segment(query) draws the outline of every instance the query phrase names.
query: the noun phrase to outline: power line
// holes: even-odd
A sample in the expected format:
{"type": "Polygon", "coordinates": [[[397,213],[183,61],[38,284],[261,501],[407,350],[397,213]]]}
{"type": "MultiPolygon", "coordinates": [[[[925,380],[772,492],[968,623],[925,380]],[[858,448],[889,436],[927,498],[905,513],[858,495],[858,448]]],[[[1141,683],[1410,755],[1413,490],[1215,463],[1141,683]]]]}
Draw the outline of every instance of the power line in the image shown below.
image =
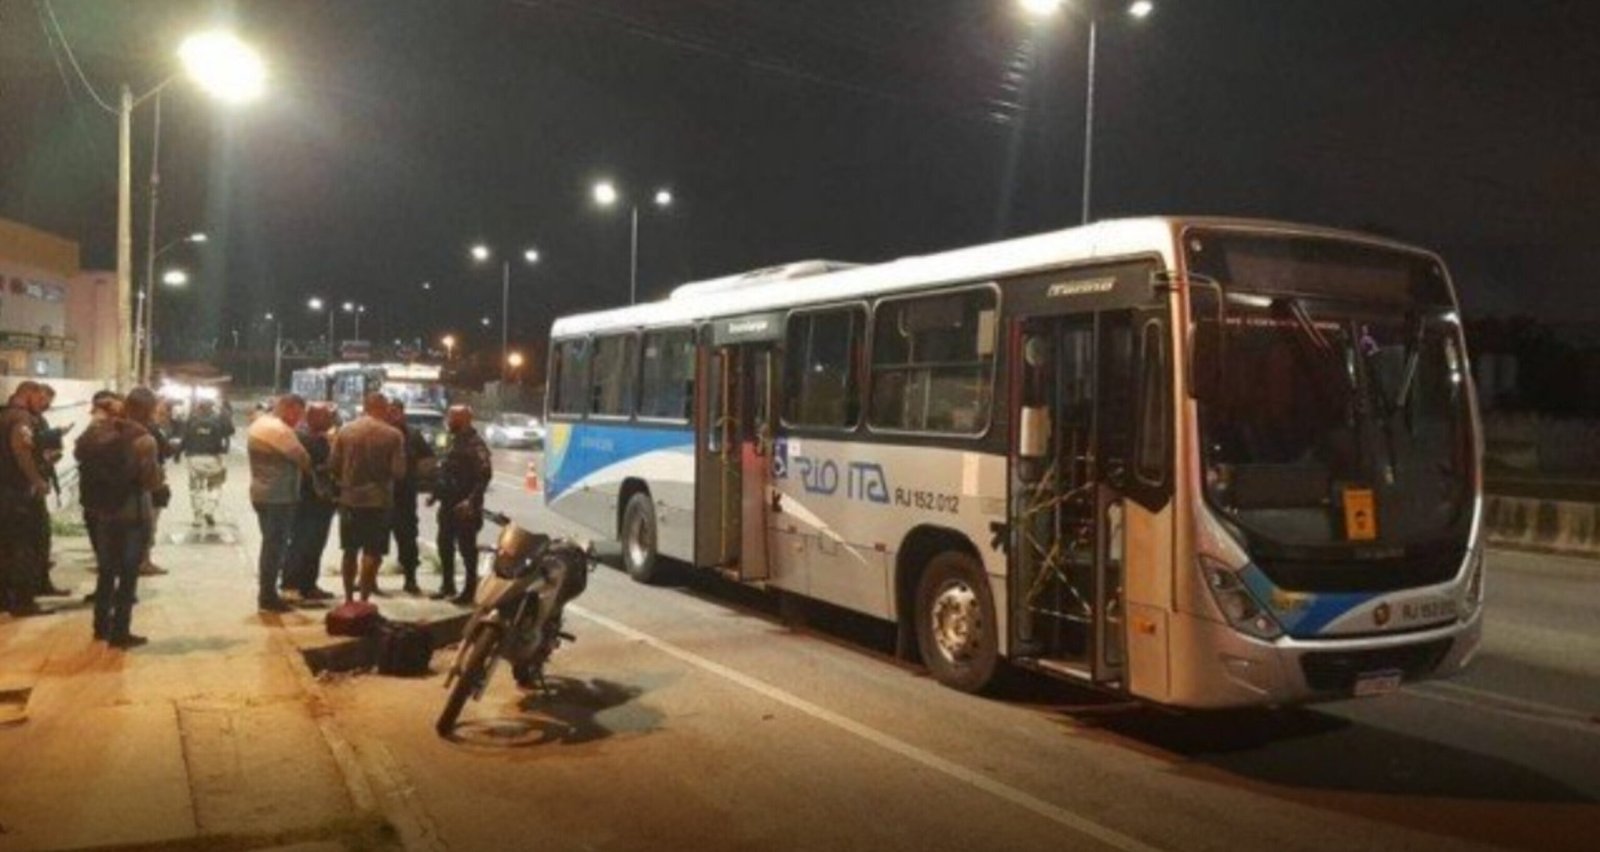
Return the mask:
{"type": "Polygon", "coordinates": [[[119,111],[102,98],[89,80],[78,62],[64,33],[49,0],[39,0],[43,10],[47,13],[61,47],[83,86],[87,90],[94,102],[108,113],[114,115],[120,115],[119,111]]]}
{"type": "Polygon", "coordinates": [[[41,4],[35,0],[34,5],[39,20],[39,24],[52,60],[72,109],[73,121],[81,136],[91,156],[100,162],[100,150],[86,122],[82,103],[75,91],[61,58],[41,4]]]}

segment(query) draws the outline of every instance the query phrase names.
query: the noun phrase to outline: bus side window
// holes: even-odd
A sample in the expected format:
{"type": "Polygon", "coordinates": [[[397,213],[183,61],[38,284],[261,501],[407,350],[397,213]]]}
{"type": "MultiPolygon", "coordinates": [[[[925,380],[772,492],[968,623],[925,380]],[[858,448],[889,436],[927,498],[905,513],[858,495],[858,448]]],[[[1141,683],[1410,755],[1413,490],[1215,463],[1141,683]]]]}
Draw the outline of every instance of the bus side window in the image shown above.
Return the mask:
{"type": "Polygon", "coordinates": [[[555,350],[554,375],[550,384],[556,390],[554,402],[550,407],[552,412],[563,415],[582,416],[587,408],[589,383],[588,372],[591,349],[588,338],[560,341],[555,350]]]}
{"type": "Polygon", "coordinates": [[[639,416],[645,418],[688,421],[692,408],[695,362],[695,346],[692,332],[686,329],[645,333],[642,340],[640,382],[639,416]]]}
{"type": "Polygon", "coordinates": [[[634,371],[632,367],[634,336],[629,333],[596,339],[593,361],[590,414],[608,417],[628,417],[631,413],[633,397],[632,390],[634,371]]]}
{"type": "Polygon", "coordinates": [[[788,425],[853,430],[861,420],[860,386],[861,351],[865,325],[864,312],[858,305],[790,314],[786,330],[783,420],[788,425]]]}

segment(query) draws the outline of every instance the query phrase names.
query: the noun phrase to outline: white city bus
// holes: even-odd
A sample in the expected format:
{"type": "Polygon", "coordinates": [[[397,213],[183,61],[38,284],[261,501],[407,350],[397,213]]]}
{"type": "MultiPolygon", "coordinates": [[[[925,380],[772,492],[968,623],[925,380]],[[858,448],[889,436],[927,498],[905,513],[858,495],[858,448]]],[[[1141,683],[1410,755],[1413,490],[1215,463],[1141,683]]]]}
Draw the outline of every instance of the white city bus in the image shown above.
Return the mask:
{"type": "Polygon", "coordinates": [[[642,582],[659,576],[662,556],[897,623],[901,647],[950,687],[975,691],[989,683],[1002,659],[1164,705],[1197,707],[1281,704],[1387,692],[1404,682],[1458,672],[1474,654],[1481,632],[1482,569],[1480,434],[1455,296],[1441,259],[1428,252],[1370,236],[1265,221],[1144,217],[869,266],[807,262],[679,287],[666,301],[560,319],[553,327],[544,493],[557,512],[623,540],[627,570],[642,582]]]}

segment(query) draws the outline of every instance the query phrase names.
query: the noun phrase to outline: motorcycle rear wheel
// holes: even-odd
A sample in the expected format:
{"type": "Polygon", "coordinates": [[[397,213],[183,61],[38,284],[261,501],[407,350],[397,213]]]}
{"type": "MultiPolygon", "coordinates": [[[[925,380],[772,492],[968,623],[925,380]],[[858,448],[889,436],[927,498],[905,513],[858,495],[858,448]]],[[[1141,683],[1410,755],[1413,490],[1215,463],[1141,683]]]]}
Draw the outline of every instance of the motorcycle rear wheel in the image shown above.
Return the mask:
{"type": "Polygon", "coordinates": [[[489,662],[498,648],[500,634],[493,627],[482,627],[471,641],[471,645],[463,658],[461,669],[452,687],[444,708],[436,724],[436,732],[442,739],[452,736],[459,717],[467,701],[480,687],[489,662]]]}

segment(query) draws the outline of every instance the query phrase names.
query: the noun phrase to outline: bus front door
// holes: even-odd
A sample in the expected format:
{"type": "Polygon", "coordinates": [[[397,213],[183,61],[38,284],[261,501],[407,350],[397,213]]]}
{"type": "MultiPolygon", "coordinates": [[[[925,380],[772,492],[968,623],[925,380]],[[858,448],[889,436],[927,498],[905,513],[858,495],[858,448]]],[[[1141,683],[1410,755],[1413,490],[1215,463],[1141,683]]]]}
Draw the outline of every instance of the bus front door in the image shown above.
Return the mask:
{"type": "Polygon", "coordinates": [[[770,346],[731,345],[707,349],[703,387],[707,388],[701,417],[697,418],[696,505],[695,559],[699,566],[715,568],[740,581],[759,581],[769,578],[767,513],[771,504],[772,388],[773,355],[770,346]]]}
{"type": "Polygon", "coordinates": [[[1119,464],[1124,430],[1131,317],[1126,311],[1018,318],[1011,323],[1013,416],[1011,464],[1011,656],[1035,660],[1048,667],[1106,684],[1117,684],[1122,677],[1124,650],[1122,591],[1123,532],[1121,500],[1111,484],[1119,464]]]}

